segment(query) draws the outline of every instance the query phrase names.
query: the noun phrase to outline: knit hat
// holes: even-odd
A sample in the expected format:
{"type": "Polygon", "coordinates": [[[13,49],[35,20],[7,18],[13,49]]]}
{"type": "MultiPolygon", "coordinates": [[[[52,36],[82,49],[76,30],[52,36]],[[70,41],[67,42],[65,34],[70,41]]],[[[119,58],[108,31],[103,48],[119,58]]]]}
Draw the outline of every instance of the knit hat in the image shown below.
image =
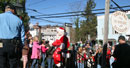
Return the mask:
{"type": "Polygon", "coordinates": [[[124,36],[120,35],[122,36],[119,36],[118,41],[120,40],[124,40],[125,41],[126,40],[124,36]]]}

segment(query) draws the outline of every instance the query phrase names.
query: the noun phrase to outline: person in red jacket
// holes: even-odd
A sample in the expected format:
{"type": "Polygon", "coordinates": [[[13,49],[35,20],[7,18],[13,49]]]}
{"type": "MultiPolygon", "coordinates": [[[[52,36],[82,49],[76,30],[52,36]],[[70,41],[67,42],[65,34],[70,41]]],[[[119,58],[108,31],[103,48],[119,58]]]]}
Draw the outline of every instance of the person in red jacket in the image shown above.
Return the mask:
{"type": "MultiPolygon", "coordinates": [[[[70,45],[68,38],[66,37],[64,28],[60,27],[58,28],[57,29],[57,35],[56,39],[57,37],[56,41],[55,41],[51,44],[56,47],[56,48],[53,54],[54,62],[58,68],[62,67],[61,66],[61,63],[60,62],[64,61],[62,59],[64,58],[60,58],[64,56],[61,55],[61,51],[63,50],[67,50],[67,49],[70,45]]],[[[64,55],[66,55],[65,53],[64,55]]],[[[68,54],[67,55],[68,57],[68,54]]]]}

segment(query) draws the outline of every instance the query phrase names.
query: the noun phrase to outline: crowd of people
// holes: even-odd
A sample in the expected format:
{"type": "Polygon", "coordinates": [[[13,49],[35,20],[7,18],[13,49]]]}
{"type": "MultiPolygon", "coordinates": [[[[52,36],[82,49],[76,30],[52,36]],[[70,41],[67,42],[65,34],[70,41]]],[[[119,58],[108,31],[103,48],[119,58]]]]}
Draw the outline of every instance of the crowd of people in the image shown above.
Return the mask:
{"type": "MultiPolygon", "coordinates": [[[[127,48],[124,50],[129,49],[126,44],[126,40],[124,36],[120,36],[122,37],[119,37],[119,43],[120,44],[116,45],[110,45],[108,42],[107,46],[106,53],[105,57],[106,55],[106,60],[103,60],[103,45],[99,44],[95,44],[90,41],[85,42],[84,44],[81,42],[79,42],[75,44],[71,44],[67,50],[68,50],[71,56],[69,57],[65,63],[62,64],[68,68],[73,68],[71,67],[78,68],[102,68],[103,63],[107,63],[105,64],[105,68],[116,68],[118,67],[114,67],[117,66],[119,66],[114,62],[117,61],[118,63],[117,59],[118,61],[118,56],[120,55],[117,50],[119,50],[119,49],[118,45],[119,45],[121,46],[122,45],[126,45],[127,48]],[[116,51],[114,51],[116,46],[116,49],[117,47],[116,51]],[[122,42],[122,38],[123,40],[125,42],[122,42]],[[69,60],[70,60],[72,61],[67,61],[69,60]]],[[[40,68],[46,68],[44,67],[48,66],[48,68],[54,68],[52,67],[56,68],[56,65],[54,64],[53,55],[54,51],[53,50],[54,47],[53,46],[49,44],[49,41],[44,39],[40,42],[38,42],[38,38],[37,36],[32,39],[31,34],[30,37],[27,39],[31,41],[28,44],[29,49],[27,48],[26,50],[30,50],[31,51],[30,53],[31,55],[27,58],[29,58],[34,61],[32,63],[28,62],[30,63],[28,64],[32,64],[27,67],[31,66],[31,68],[37,68],[38,65],[42,67],[40,68]],[[39,61],[41,58],[41,63],[39,63],[39,61]]],[[[27,57],[27,53],[28,53],[29,56],[29,54],[29,51],[27,51],[26,55],[24,55],[23,54],[23,58],[26,56],[27,57]]],[[[121,56],[124,56],[126,55],[129,56],[129,52],[128,54],[124,53],[122,54],[125,54],[121,56]]],[[[25,65],[26,67],[26,62],[24,62],[24,68],[26,68],[25,65]]],[[[23,61],[27,61],[26,59],[24,60],[24,58],[23,61]]],[[[121,67],[122,68],[121,66],[120,66],[117,68],[121,67]]],[[[119,63],[121,61],[120,59],[119,63]]],[[[25,47],[27,46],[23,46],[25,47]]],[[[26,48],[22,48],[24,49],[26,48]]],[[[127,58],[129,57],[125,57],[127,58]]],[[[128,60],[130,59],[126,59],[128,60]]],[[[64,59],[65,61],[65,58],[64,59]]]]}
{"type": "Polygon", "coordinates": [[[24,27],[24,26],[21,20],[14,14],[15,12],[15,8],[13,5],[9,4],[5,6],[5,13],[0,14],[0,58],[0,68],[22,68],[20,67],[27,68],[130,68],[130,63],[129,65],[130,57],[130,47],[128,43],[125,41],[127,41],[125,37],[124,36],[120,36],[118,40],[119,44],[115,44],[111,45],[112,44],[107,43],[103,45],[94,43],[90,41],[86,41],[85,43],[80,42],[82,41],[75,43],[77,44],[70,44],[68,38],[67,38],[65,29],[61,27],[57,28],[57,31],[56,40],[52,42],[54,43],[50,43],[50,40],[44,40],[46,39],[39,40],[39,37],[37,36],[32,37],[32,35],[27,32],[25,34],[24,27]],[[22,60],[22,66],[20,62],[20,61],[22,60]]]}
{"type": "Polygon", "coordinates": [[[22,50],[22,54],[23,68],[31,68],[29,67],[34,68],[39,68],[40,65],[41,68],[45,68],[46,67],[45,63],[45,59],[46,60],[48,64],[48,68],[53,68],[53,64],[54,64],[52,56],[52,52],[50,51],[52,51],[52,47],[49,45],[49,41],[45,41],[43,38],[40,42],[39,39],[39,37],[38,36],[32,37],[30,34],[27,38],[26,36],[25,45],[22,50]],[[41,60],[41,64],[40,62],[41,60]]]}

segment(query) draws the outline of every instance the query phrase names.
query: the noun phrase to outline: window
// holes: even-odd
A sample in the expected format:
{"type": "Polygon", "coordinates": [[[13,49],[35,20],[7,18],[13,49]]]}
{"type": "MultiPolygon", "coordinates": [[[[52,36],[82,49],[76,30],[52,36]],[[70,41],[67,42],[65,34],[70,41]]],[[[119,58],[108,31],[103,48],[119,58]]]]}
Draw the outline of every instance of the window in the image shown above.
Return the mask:
{"type": "Polygon", "coordinates": [[[53,31],[56,32],[56,30],[53,31]]]}

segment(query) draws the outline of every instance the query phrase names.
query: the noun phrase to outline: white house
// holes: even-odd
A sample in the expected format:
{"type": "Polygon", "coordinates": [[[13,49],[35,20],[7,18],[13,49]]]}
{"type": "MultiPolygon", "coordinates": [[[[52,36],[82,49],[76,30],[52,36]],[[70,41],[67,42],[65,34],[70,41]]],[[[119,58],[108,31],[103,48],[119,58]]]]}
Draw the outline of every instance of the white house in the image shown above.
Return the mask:
{"type": "MultiPolygon", "coordinates": [[[[41,39],[45,39],[46,41],[50,41],[50,43],[56,40],[57,30],[55,30],[61,26],[49,26],[51,25],[43,26],[39,26],[38,23],[35,25],[31,25],[33,24],[28,25],[30,26],[30,31],[29,31],[32,36],[33,37],[37,35],[38,36],[39,36],[41,32],[41,39]]],[[[66,32],[67,32],[67,36],[70,42],[70,29],[72,26],[72,24],[68,24],[68,22],[65,26],[66,32]]]]}
{"type": "Polygon", "coordinates": [[[29,31],[32,36],[33,37],[39,34],[39,27],[38,22],[36,25],[30,24],[29,27],[30,25],[30,30],[29,31]]]}
{"type": "MultiPolygon", "coordinates": [[[[109,26],[108,37],[108,41],[112,42],[113,44],[117,43],[118,39],[119,36],[122,35],[124,35],[128,40],[128,35],[130,35],[130,27],[129,28],[126,33],[119,33],[113,28],[112,23],[112,18],[113,20],[112,15],[113,14],[109,14],[109,26]]],[[[97,16],[97,40],[103,40],[104,34],[104,15],[100,15],[102,16],[97,16]]],[[[130,11],[126,13],[129,19],[129,23],[128,21],[129,25],[130,26],[130,11]]]]}
{"type": "Polygon", "coordinates": [[[56,35],[57,33],[56,28],[59,28],[55,26],[49,26],[51,27],[46,26],[45,27],[41,27],[42,39],[43,39],[47,40],[51,42],[51,41],[55,41],[56,39],[56,35]]]}

